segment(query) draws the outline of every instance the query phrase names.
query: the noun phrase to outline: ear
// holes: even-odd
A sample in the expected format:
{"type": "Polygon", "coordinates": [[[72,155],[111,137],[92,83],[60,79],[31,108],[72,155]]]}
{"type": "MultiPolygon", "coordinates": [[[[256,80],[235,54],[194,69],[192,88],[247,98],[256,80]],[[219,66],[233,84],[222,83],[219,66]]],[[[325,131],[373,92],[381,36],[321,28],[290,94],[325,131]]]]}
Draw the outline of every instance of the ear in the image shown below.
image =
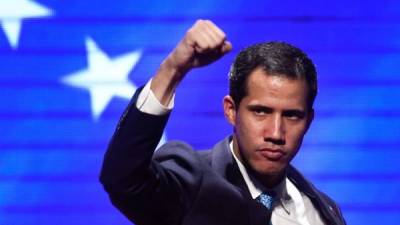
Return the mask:
{"type": "Polygon", "coordinates": [[[312,108],[308,114],[307,119],[307,125],[306,132],[307,132],[314,118],[314,109],[312,108]]]}
{"type": "Polygon", "coordinates": [[[234,126],[235,126],[236,110],[235,104],[231,96],[230,95],[226,95],[223,99],[223,103],[224,113],[225,117],[230,124],[234,126]]]}

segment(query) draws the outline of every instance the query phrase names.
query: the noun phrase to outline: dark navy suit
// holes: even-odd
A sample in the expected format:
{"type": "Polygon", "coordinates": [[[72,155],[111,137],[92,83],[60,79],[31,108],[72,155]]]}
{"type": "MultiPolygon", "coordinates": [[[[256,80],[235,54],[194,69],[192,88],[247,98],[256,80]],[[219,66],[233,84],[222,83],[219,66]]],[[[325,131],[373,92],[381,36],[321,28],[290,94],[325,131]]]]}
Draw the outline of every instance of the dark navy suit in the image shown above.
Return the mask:
{"type": "MultiPolygon", "coordinates": [[[[135,105],[139,90],[122,116],[105,155],[103,166],[100,179],[112,202],[125,216],[138,225],[232,225],[265,225],[269,223],[271,213],[263,205],[252,199],[235,161],[229,149],[230,136],[216,144],[213,149],[206,151],[195,151],[189,146],[181,142],[170,142],[162,146],[153,157],[153,152],[160,139],[169,115],[155,116],[140,112],[135,105]]],[[[339,209],[331,199],[319,191],[302,176],[297,170],[290,166],[287,172],[288,177],[298,189],[308,196],[319,211],[326,224],[340,225],[345,223],[339,209]]]]}

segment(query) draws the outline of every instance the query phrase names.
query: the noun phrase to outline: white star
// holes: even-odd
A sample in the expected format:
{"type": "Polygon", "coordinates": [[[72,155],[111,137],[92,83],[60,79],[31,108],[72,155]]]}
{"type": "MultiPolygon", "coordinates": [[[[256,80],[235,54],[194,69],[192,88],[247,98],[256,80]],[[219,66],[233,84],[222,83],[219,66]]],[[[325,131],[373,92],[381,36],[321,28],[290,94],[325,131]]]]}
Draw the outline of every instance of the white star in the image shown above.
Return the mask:
{"type": "Polygon", "coordinates": [[[49,9],[44,7],[37,3],[27,0],[0,0],[0,24],[3,29],[12,48],[17,48],[20,35],[21,25],[21,20],[28,18],[43,17],[52,15],[53,12],[49,9]]]}
{"type": "Polygon", "coordinates": [[[129,81],[128,77],[129,73],[134,67],[138,61],[141,55],[141,51],[136,51],[119,56],[115,58],[111,59],[101,50],[91,38],[86,38],[86,47],[88,54],[88,68],[68,75],[61,79],[63,83],[73,86],[86,89],[89,91],[91,98],[91,106],[93,119],[97,120],[108,104],[114,96],[130,99],[135,91],[137,87],[129,81]]]}

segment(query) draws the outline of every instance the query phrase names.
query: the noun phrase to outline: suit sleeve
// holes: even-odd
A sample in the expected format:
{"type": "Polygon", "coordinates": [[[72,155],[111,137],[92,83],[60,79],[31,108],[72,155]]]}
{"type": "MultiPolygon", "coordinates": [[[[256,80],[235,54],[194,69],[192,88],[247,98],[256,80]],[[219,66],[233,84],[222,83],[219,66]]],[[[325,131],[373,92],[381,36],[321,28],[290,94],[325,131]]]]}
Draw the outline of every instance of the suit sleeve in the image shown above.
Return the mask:
{"type": "Polygon", "coordinates": [[[136,108],[136,100],[140,92],[140,88],[135,94],[120,120],[106,152],[100,176],[100,180],[114,205],[126,216],[137,225],[144,224],[179,224],[195,193],[201,178],[201,172],[196,169],[196,157],[191,154],[190,147],[183,144],[168,144],[164,152],[172,151],[178,154],[170,154],[164,153],[156,159],[152,157],[163,132],[170,113],[159,116],[143,113],[136,108]]]}

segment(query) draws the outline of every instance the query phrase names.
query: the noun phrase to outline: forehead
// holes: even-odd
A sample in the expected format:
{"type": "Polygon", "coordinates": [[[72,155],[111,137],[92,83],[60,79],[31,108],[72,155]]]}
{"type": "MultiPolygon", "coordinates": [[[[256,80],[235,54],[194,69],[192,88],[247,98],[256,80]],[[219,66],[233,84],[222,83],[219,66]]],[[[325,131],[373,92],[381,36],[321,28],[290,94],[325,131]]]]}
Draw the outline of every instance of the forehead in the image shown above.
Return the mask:
{"type": "Polygon", "coordinates": [[[285,108],[300,108],[305,109],[307,104],[308,90],[307,82],[303,79],[288,78],[288,77],[280,75],[271,75],[267,73],[262,69],[258,68],[253,71],[249,76],[247,83],[247,94],[243,100],[247,99],[248,103],[253,104],[272,104],[285,108]]]}

